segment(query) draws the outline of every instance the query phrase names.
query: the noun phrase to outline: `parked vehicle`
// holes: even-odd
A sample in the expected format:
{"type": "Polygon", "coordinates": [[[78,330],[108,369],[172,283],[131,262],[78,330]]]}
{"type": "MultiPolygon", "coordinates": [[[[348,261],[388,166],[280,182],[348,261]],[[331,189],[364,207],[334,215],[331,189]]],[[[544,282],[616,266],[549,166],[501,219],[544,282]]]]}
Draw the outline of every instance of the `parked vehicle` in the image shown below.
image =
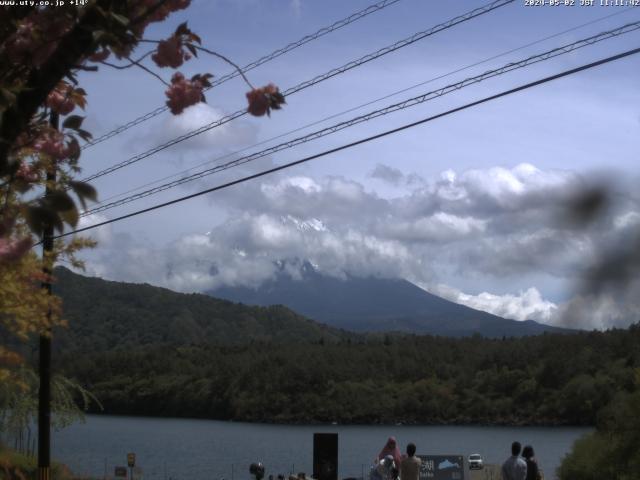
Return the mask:
{"type": "Polygon", "coordinates": [[[468,460],[469,470],[475,469],[483,469],[484,466],[482,457],[481,455],[476,453],[477,454],[473,454],[469,455],[468,460]]]}

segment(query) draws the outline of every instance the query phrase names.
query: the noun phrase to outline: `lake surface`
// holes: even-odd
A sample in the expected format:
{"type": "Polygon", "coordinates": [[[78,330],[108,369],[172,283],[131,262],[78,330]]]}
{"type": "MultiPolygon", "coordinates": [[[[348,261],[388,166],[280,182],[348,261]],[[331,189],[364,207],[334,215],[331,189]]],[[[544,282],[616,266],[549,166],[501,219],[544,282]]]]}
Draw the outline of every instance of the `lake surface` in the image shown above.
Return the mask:
{"type": "Polygon", "coordinates": [[[144,479],[175,480],[250,480],[248,469],[251,462],[263,461],[268,474],[300,472],[312,473],[313,432],[334,432],[339,434],[339,478],[363,476],[389,436],[396,436],[403,452],[408,441],[417,444],[417,454],[482,454],[486,463],[501,463],[508,455],[512,441],[516,440],[533,446],[547,479],[555,478],[553,473],[576,439],[591,430],[587,428],[561,427],[404,426],[298,425],[273,425],[200,420],[88,415],[86,423],[73,425],[53,434],[53,457],[70,466],[75,473],[103,477],[106,473],[112,478],[115,466],[126,466],[126,453],[136,452],[136,464],[143,468],[144,479]]]}

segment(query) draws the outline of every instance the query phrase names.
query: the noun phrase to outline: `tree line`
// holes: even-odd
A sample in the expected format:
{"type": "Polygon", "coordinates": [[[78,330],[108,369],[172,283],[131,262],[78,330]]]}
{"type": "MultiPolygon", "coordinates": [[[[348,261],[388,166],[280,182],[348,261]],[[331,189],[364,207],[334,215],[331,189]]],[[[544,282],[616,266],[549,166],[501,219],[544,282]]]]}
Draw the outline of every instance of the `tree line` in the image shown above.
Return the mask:
{"type": "Polygon", "coordinates": [[[637,370],[640,365],[640,325],[624,330],[579,333],[570,335],[550,334],[524,338],[488,339],[477,336],[460,339],[426,336],[400,335],[369,336],[330,342],[323,339],[314,342],[277,344],[252,340],[243,345],[227,346],[211,345],[149,346],[98,353],[66,353],[58,359],[56,369],[91,391],[103,403],[105,413],[190,417],[268,422],[413,423],[441,424],[452,423],[539,425],[595,425],[604,407],[635,391],[637,370]]]}

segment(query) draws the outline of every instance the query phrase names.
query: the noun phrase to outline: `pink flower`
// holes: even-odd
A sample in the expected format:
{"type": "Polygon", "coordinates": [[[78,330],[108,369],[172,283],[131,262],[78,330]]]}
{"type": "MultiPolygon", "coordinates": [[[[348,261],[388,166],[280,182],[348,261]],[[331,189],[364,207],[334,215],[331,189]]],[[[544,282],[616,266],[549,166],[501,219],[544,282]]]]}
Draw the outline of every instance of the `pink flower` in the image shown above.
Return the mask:
{"type": "Polygon", "coordinates": [[[73,148],[65,144],[64,139],[64,135],[56,131],[47,131],[34,143],[33,148],[40,153],[47,155],[56,160],[61,160],[70,156],[73,152],[73,148]]]}
{"type": "Polygon", "coordinates": [[[33,22],[30,18],[26,18],[17,28],[12,38],[7,41],[7,53],[12,60],[16,62],[20,61],[35,48],[35,37],[33,33],[35,26],[33,22]]]}
{"type": "Polygon", "coordinates": [[[177,68],[183,64],[185,60],[188,60],[186,51],[184,51],[181,38],[176,35],[172,35],[169,39],[165,40],[159,42],[156,53],[152,55],[152,60],[160,67],[166,67],[177,68]]]}
{"type": "Polygon", "coordinates": [[[247,92],[246,96],[249,104],[247,110],[251,115],[258,116],[262,116],[268,112],[269,106],[269,102],[266,96],[260,89],[254,89],[249,92],[247,92]]]}
{"type": "Polygon", "coordinates": [[[74,19],[54,13],[52,8],[47,10],[36,10],[19,23],[14,34],[7,40],[5,49],[10,59],[14,62],[22,62],[39,67],[47,61],[58,45],[58,41],[53,39],[60,39],[73,27],[74,19]]]}
{"type": "MultiPolygon", "coordinates": [[[[149,22],[159,22],[165,20],[169,14],[178,10],[186,9],[190,4],[192,0],[167,0],[162,6],[154,11],[149,18],[149,22]]],[[[147,8],[151,7],[156,4],[156,0],[146,0],[143,2],[147,8]]]]}
{"type": "Polygon", "coordinates": [[[285,98],[279,91],[278,87],[271,83],[263,87],[252,90],[246,94],[248,105],[247,111],[254,116],[262,116],[265,114],[270,115],[271,109],[281,109],[281,104],[285,104],[285,98]]]}
{"type": "Polygon", "coordinates": [[[32,183],[38,181],[39,175],[37,171],[34,167],[23,162],[18,169],[16,173],[16,178],[28,183],[32,183]]]}
{"type": "Polygon", "coordinates": [[[75,104],[71,98],[72,89],[69,85],[61,84],[52,91],[49,94],[46,100],[46,105],[52,109],[55,112],[61,115],[67,115],[75,108],[75,104]]]}
{"type": "Polygon", "coordinates": [[[0,238],[0,261],[5,262],[18,260],[20,258],[31,248],[32,242],[30,238],[26,237],[19,240],[16,239],[0,238]]]}
{"type": "Polygon", "coordinates": [[[173,76],[171,81],[171,85],[166,92],[168,99],[167,104],[173,114],[180,114],[186,108],[199,102],[203,99],[203,84],[198,80],[187,80],[180,72],[176,72],[173,76]]]}

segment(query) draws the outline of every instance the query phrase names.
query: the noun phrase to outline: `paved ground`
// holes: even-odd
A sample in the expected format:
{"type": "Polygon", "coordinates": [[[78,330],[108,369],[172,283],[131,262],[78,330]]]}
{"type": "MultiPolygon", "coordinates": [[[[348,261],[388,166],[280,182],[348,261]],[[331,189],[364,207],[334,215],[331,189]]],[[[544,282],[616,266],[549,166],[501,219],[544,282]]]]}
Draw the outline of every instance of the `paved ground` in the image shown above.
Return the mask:
{"type": "Polygon", "coordinates": [[[500,467],[495,465],[487,465],[481,470],[468,470],[469,475],[468,476],[469,480],[501,480],[500,471],[500,467]]]}

